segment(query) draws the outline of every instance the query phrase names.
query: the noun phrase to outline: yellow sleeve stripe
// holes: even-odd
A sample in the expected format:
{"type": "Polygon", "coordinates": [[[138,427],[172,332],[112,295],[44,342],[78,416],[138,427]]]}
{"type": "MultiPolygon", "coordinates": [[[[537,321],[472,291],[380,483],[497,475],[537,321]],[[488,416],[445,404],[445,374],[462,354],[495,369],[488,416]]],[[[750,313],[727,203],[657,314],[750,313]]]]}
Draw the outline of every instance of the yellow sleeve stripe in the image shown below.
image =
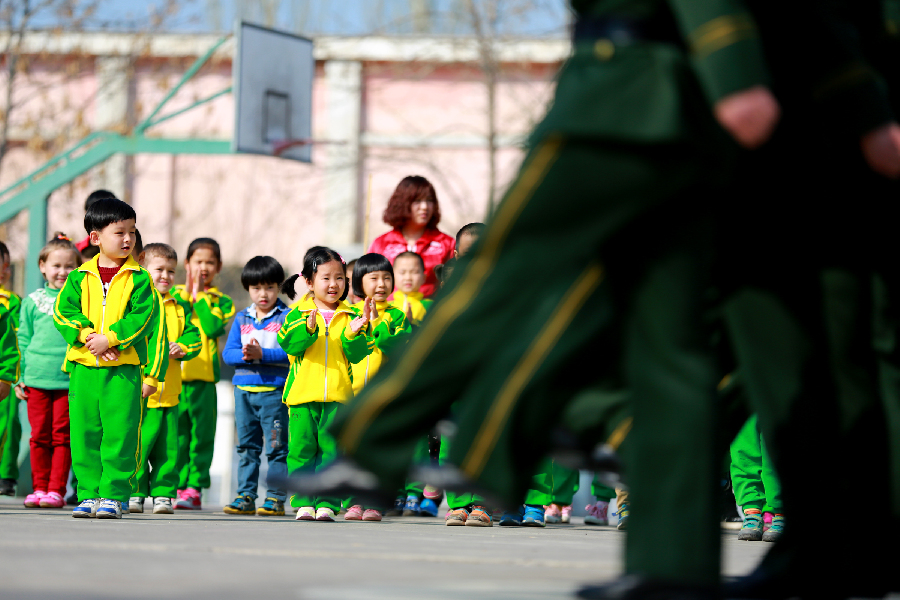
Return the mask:
{"type": "Polygon", "coordinates": [[[703,58],[726,47],[741,41],[757,37],[757,28],[752,18],[746,14],[725,15],[712,20],[694,30],[688,37],[692,51],[697,58],[703,58]]]}
{"type": "Polygon", "coordinates": [[[76,329],[80,331],[82,328],[80,325],[68,319],[59,311],[58,306],[61,294],[59,294],[55,303],[54,304],[54,317],[55,321],[62,325],[76,329]]]}

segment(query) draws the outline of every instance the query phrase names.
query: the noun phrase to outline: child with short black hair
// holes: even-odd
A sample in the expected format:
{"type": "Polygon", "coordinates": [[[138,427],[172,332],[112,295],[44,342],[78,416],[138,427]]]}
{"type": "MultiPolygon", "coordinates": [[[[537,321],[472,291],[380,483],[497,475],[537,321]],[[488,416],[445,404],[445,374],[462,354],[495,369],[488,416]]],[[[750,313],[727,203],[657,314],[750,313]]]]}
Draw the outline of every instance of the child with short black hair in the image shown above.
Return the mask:
{"type": "Polygon", "coordinates": [[[182,305],[177,302],[170,292],[175,282],[175,272],[177,265],[177,253],[170,245],[159,243],[152,243],[147,245],[139,255],[140,264],[149,272],[155,286],[164,325],[163,335],[155,341],[162,346],[160,353],[168,356],[168,363],[158,378],[146,377],[143,383],[157,389],[147,399],[141,433],[141,459],[132,496],[129,501],[129,512],[141,513],[146,497],[153,497],[153,514],[170,514],[174,513],[171,499],[175,497],[178,483],[178,434],[179,398],[182,387],[180,362],[194,358],[201,350],[200,332],[190,321],[190,315],[182,305]]]}
{"type": "Polygon", "coordinates": [[[454,258],[458,259],[467,255],[481,236],[485,227],[483,223],[470,223],[464,226],[457,232],[454,253],[454,258]]]}
{"type": "Polygon", "coordinates": [[[81,264],[81,255],[70,239],[58,232],[39,253],[38,266],[45,280],[45,285],[27,296],[22,306],[18,340],[21,357],[21,379],[15,388],[18,400],[27,401],[28,417],[31,428],[30,451],[33,492],[25,498],[24,505],[30,508],[61,508],[66,505],[64,499],[71,462],[69,413],[68,402],[69,376],[59,368],[65,361],[67,345],[54,326],[53,309],[58,294],[64,286],[69,274],[81,264]]]}
{"type": "Polygon", "coordinates": [[[232,299],[214,287],[214,278],[222,269],[221,248],[213,238],[196,238],[189,246],[185,257],[186,284],[175,288],[174,297],[191,315],[191,322],[200,330],[202,347],[199,354],[191,360],[182,362],[182,396],[179,405],[179,486],[175,509],[201,510],[201,490],[210,486],[209,468],[212,462],[217,418],[217,398],[215,385],[220,377],[218,338],[225,335],[227,323],[235,314],[232,299]]]}
{"type": "MultiPolygon", "coordinates": [[[[72,513],[76,517],[122,518],[122,505],[130,497],[133,479],[138,468],[142,406],[142,372],[145,365],[159,363],[148,353],[147,332],[159,318],[151,277],[131,256],[135,237],[136,212],[127,204],[116,199],[103,199],[93,204],[84,217],[91,244],[101,248],[97,256],[71,273],[56,300],[54,318],[56,326],[68,344],[65,367],[70,374],[69,409],[73,468],[78,479],[78,495],[81,502],[72,513]]],[[[158,377],[158,373],[144,372],[145,376],[158,377]]]]}
{"type": "Polygon", "coordinates": [[[395,259],[393,265],[396,282],[396,288],[393,295],[393,304],[404,312],[412,325],[420,324],[432,302],[430,299],[425,299],[423,294],[419,291],[426,279],[425,264],[423,258],[415,252],[408,251],[399,254],[395,259]]]}
{"type": "MultiPolygon", "coordinates": [[[[0,400],[0,495],[15,495],[15,487],[19,474],[18,463],[19,447],[22,431],[18,408],[18,399],[15,394],[7,393],[5,397],[0,400]]],[[[11,259],[9,251],[5,243],[0,242],[0,304],[7,312],[10,325],[13,331],[13,342],[18,328],[20,314],[21,300],[18,295],[6,288],[10,275],[10,267],[11,259]]],[[[14,378],[10,384],[16,383],[14,378]]]]}
{"type": "Polygon", "coordinates": [[[284,279],[284,270],[274,257],[257,255],[245,264],[241,276],[242,286],[248,291],[252,305],[237,313],[223,351],[224,363],[236,366],[234,378],[235,416],[238,438],[237,450],[239,457],[237,498],[223,509],[226,514],[273,516],[285,515],[286,489],[269,484],[264,504],[257,510],[256,503],[262,449],[267,455],[269,480],[284,479],[287,474],[287,453],[288,408],[282,401],[288,370],[288,356],[278,343],[278,334],[290,309],[278,298],[280,286],[284,279]]]}
{"type": "Polygon", "coordinates": [[[359,259],[353,259],[346,264],[345,274],[347,279],[347,283],[349,290],[346,302],[352,306],[364,299],[364,298],[357,296],[353,282],[353,274],[355,266],[359,259]]]}

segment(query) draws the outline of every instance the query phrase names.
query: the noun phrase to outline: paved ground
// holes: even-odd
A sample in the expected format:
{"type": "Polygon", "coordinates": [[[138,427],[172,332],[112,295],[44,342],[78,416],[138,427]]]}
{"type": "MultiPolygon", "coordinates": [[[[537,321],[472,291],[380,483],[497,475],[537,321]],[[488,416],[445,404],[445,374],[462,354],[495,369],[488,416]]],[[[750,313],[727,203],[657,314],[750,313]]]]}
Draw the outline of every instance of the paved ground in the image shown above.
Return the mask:
{"type": "MultiPolygon", "coordinates": [[[[397,518],[378,523],[349,522],[321,523],[294,522],[291,518],[233,517],[212,510],[168,516],[130,515],[119,521],[73,519],[69,510],[29,510],[5,498],[0,505],[0,596],[5,599],[92,599],[181,598],[220,600],[257,597],[314,600],[453,599],[457,600],[566,598],[582,584],[613,578],[619,573],[623,534],[610,527],[585,526],[579,518],[575,524],[550,526],[545,529],[446,527],[441,520],[428,518],[397,518]]],[[[724,535],[725,569],[728,574],[743,574],[755,565],[768,545],[735,541],[733,531],[724,535]]]]}

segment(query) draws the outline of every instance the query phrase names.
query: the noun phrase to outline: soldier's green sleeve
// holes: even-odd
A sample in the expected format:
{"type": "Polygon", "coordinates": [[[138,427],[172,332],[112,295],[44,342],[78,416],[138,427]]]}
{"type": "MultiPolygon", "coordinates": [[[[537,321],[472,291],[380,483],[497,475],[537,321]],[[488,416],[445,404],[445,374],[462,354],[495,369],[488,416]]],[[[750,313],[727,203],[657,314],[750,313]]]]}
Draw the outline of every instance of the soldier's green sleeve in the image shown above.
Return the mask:
{"type": "Polygon", "coordinates": [[[200,331],[191,321],[191,306],[185,307],[185,323],[182,335],[175,341],[186,354],[179,360],[183,361],[187,361],[192,359],[200,353],[202,346],[200,331]]]}
{"type": "Polygon", "coordinates": [[[164,382],[169,362],[168,357],[168,343],[165,314],[161,294],[154,288],[153,293],[155,301],[154,314],[146,330],[148,362],[144,370],[144,383],[158,388],[158,382],[164,382]]]}
{"type": "Polygon", "coordinates": [[[13,386],[19,378],[19,354],[16,336],[11,315],[6,307],[0,307],[0,382],[8,383],[13,386]]]}
{"type": "Polygon", "coordinates": [[[708,99],[711,104],[733,93],[759,85],[769,85],[769,78],[758,27],[753,17],[740,0],[669,0],[669,4],[688,47],[695,70],[708,99]]]}

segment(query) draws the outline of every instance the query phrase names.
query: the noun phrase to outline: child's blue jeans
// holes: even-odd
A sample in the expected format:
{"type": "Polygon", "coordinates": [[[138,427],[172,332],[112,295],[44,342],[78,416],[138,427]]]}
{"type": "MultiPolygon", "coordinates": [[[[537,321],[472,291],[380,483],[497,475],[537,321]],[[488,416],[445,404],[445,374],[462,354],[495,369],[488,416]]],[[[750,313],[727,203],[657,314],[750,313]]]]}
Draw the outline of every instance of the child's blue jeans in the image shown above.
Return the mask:
{"type": "MultiPolygon", "coordinates": [[[[268,462],[268,479],[287,477],[286,459],[288,452],[288,408],[282,401],[283,390],[258,392],[242,390],[235,386],[235,417],[238,439],[237,452],[239,457],[238,472],[238,495],[249,495],[256,500],[262,451],[264,446],[268,462]]],[[[286,501],[286,491],[270,485],[266,496],[286,501]]]]}

